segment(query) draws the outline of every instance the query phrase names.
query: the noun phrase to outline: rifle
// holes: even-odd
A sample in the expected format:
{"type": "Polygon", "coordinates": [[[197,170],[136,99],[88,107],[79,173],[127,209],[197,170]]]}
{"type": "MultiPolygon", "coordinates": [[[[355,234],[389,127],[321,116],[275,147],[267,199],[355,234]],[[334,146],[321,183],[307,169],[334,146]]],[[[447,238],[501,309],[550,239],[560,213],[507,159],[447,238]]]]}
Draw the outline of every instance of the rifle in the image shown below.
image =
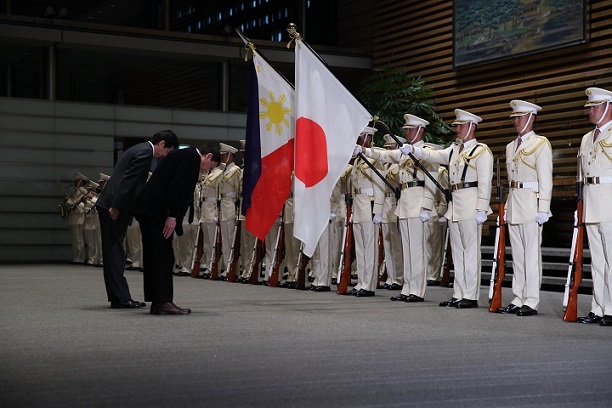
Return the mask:
{"type": "Polygon", "coordinates": [[[443,262],[441,270],[441,276],[440,287],[450,287],[450,265],[452,261],[452,255],[450,245],[450,228],[447,220],[447,224],[445,234],[443,258],[443,262]]]}
{"type": "Polygon", "coordinates": [[[251,261],[251,273],[247,283],[256,285],[259,284],[260,267],[263,254],[263,242],[258,238],[256,238],[252,255],[251,261]]]}
{"type": "Polygon", "coordinates": [[[381,278],[381,270],[384,271],[384,244],[382,228],[382,224],[379,224],[378,228],[379,230],[377,236],[377,262],[376,275],[377,281],[376,288],[382,288],[380,284],[381,278]]]}
{"type": "Polygon", "coordinates": [[[574,232],[572,242],[572,253],[570,256],[570,263],[568,269],[568,274],[564,296],[564,302],[565,310],[563,318],[564,321],[577,322],[577,312],[578,290],[582,281],[583,263],[583,246],[584,234],[583,211],[583,185],[580,155],[578,156],[577,171],[576,190],[577,208],[575,214],[574,232]]]}
{"type": "Polygon", "coordinates": [[[221,220],[221,212],[220,203],[218,200],[217,204],[218,208],[218,217],[215,232],[215,240],[211,259],[210,264],[210,280],[217,280],[219,272],[219,265],[221,257],[222,238],[221,235],[221,228],[220,224],[221,220]]]}
{"type": "Polygon", "coordinates": [[[306,274],[306,268],[309,262],[310,258],[303,253],[303,244],[300,250],[298,258],[298,268],[296,286],[295,288],[299,290],[305,290],[306,274]]]}
{"type": "Polygon", "coordinates": [[[232,246],[227,262],[228,272],[226,279],[227,281],[232,282],[236,281],[237,277],[237,272],[239,269],[240,249],[241,241],[240,220],[237,218],[236,224],[234,228],[232,246]]]}
{"type": "Polygon", "coordinates": [[[346,219],[344,227],[343,241],[341,249],[341,253],[338,271],[338,284],[336,293],[339,294],[344,295],[347,291],[348,286],[351,280],[351,255],[353,236],[353,226],[351,221],[352,213],[352,199],[350,195],[346,193],[345,200],[347,204],[346,219]]]}
{"type": "Polygon", "coordinates": [[[505,239],[507,226],[504,217],[505,208],[503,187],[500,180],[500,170],[499,159],[496,160],[497,172],[497,183],[499,206],[495,243],[494,255],[491,276],[489,295],[490,302],[489,311],[495,313],[502,307],[502,283],[505,276],[505,239]]]}
{"type": "Polygon", "coordinates": [[[191,278],[199,278],[200,268],[201,264],[201,260],[203,253],[203,233],[201,224],[199,222],[198,226],[198,230],[195,248],[194,254],[192,259],[191,274],[191,278]]]}

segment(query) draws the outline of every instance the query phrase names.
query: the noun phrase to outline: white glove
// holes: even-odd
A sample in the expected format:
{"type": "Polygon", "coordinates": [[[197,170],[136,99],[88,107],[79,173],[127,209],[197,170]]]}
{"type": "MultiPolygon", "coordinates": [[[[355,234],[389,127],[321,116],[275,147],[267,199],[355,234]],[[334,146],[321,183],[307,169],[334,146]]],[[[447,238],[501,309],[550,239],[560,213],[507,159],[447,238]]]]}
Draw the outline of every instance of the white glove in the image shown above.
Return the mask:
{"type": "Polygon", "coordinates": [[[403,154],[407,155],[412,153],[413,151],[414,150],[412,145],[408,144],[403,144],[399,149],[403,154]]]}
{"type": "Polygon", "coordinates": [[[487,215],[486,211],[481,210],[477,210],[477,212],[475,218],[477,224],[482,224],[486,221],[487,217],[487,215]]]}
{"type": "Polygon", "coordinates": [[[423,209],[420,214],[419,217],[422,223],[428,222],[431,217],[430,210],[423,209]]]}
{"type": "Polygon", "coordinates": [[[377,225],[381,224],[383,220],[381,214],[374,214],[373,219],[373,223],[377,225]]]}
{"type": "Polygon", "coordinates": [[[357,144],[354,148],[353,152],[353,156],[358,156],[360,152],[361,154],[362,152],[362,147],[358,145],[357,144]]]}
{"type": "Polygon", "coordinates": [[[441,223],[446,223],[448,221],[444,216],[441,216],[438,218],[438,222],[441,223]]]}
{"type": "Polygon", "coordinates": [[[538,212],[535,217],[536,222],[541,225],[545,223],[549,220],[550,217],[548,213],[540,212],[538,212]]]}
{"type": "Polygon", "coordinates": [[[336,214],[333,210],[330,214],[329,221],[332,222],[336,219],[336,214]]]}

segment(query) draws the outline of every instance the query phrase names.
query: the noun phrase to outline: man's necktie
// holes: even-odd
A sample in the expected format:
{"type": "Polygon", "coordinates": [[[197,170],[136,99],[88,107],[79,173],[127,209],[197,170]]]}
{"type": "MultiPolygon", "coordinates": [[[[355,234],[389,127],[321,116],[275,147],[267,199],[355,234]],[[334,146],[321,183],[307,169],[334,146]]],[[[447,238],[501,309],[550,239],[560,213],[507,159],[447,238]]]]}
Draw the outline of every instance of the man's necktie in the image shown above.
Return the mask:
{"type": "Polygon", "coordinates": [[[520,146],[522,142],[522,138],[518,136],[516,145],[515,150],[515,152],[519,150],[518,149],[520,146]]]}
{"type": "Polygon", "coordinates": [[[464,144],[462,143],[459,148],[459,154],[461,154],[461,152],[462,152],[464,148],[464,144]]]}
{"type": "Polygon", "coordinates": [[[599,128],[596,128],[594,132],[593,141],[593,142],[597,142],[596,141],[601,132],[599,128]]]}

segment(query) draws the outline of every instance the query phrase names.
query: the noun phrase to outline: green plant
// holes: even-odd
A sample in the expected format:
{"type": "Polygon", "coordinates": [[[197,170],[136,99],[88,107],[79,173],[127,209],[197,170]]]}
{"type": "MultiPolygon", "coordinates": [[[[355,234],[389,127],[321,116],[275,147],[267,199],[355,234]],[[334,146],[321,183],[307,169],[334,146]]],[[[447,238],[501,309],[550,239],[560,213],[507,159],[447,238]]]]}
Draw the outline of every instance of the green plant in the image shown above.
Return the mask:
{"type": "MultiPolygon", "coordinates": [[[[377,116],[397,135],[403,136],[404,113],[409,113],[422,118],[430,122],[425,131],[424,139],[429,142],[445,145],[447,135],[452,134],[450,127],[444,123],[435,111],[433,92],[423,79],[414,76],[406,72],[403,68],[387,65],[382,70],[375,72],[364,81],[359,96],[365,106],[372,114],[377,116]]],[[[378,146],[382,145],[384,132],[378,131],[373,142],[378,146]]]]}

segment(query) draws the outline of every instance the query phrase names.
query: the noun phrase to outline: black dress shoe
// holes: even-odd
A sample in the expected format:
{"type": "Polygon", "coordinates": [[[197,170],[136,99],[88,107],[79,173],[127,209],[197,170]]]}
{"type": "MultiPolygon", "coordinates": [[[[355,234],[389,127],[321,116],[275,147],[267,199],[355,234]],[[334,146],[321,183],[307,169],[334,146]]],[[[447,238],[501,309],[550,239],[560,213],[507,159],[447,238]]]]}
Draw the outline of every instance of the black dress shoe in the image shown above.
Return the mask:
{"type": "Polygon", "coordinates": [[[424,302],[424,298],[418,296],[411,293],[405,301],[410,303],[417,302],[424,302]]]}
{"type": "Polygon", "coordinates": [[[328,286],[315,286],[313,289],[314,292],[328,292],[332,289],[328,286]]]}
{"type": "Polygon", "coordinates": [[[357,282],[356,281],[352,281],[347,285],[350,286],[356,286],[357,284],[357,282]]]}
{"type": "Polygon", "coordinates": [[[602,326],[612,326],[612,315],[604,315],[599,323],[602,326]]]}
{"type": "Polygon", "coordinates": [[[348,295],[352,295],[355,296],[358,292],[358,290],[354,288],[349,292],[348,291],[344,294],[348,295]]]}
{"type": "Polygon", "coordinates": [[[518,316],[530,316],[537,315],[537,310],[533,309],[530,307],[524,304],[516,314],[518,316]]]}
{"type": "Polygon", "coordinates": [[[181,308],[173,303],[169,302],[165,303],[153,305],[152,304],[150,313],[157,315],[186,315],[191,313],[191,309],[187,309],[181,308]]]}
{"type": "Polygon", "coordinates": [[[478,306],[477,300],[466,299],[462,299],[454,306],[459,309],[472,308],[477,308],[478,306]]]}
{"type": "Polygon", "coordinates": [[[370,297],[375,296],[375,292],[373,291],[369,291],[364,289],[360,289],[355,295],[355,296],[360,297],[370,297]]]}
{"type": "Polygon", "coordinates": [[[119,309],[134,308],[141,308],[146,306],[147,305],[143,302],[135,301],[131,299],[128,300],[119,302],[111,302],[111,308],[119,309]]]}
{"type": "Polygon", "coordinates": [[[511,303],[508,306],[499,308],[497,309],[497,313],[506,314],[515,314],[522,308],[518,306],[511,303]]]}
{"type": "Polygon", "coordinates": [[[392,301],[407,301],[408,297],[409,296],[400,293],[398,296],[394,296],[389,299],[392,301]]]}
{"type": "Polygon", "coordinates": [[[461,300],[453,297],[450,300],[442,302],[438,305],[441,307],[455,307],[460,301],[461,300]]]}
{"type": "Polygon", "coordinates": [[[402,289],[402,285],[396,284],[398,283],[394,283],[390,286],[389,290],[400,290],[402,289]]]}
{"type": "Polygon", "coordinates": [[[585,317],[578,317],[577,322],[583,323],[590,324],[600,323],[601,322],[603,318],[600,316],[596,315],[592,312],[589,312],[587,316],[585,317]]]}
{"type": "Polygon", "coordinates": [[[337,280],[336,278],[332,278],[331,283],[333,285],[337,285],[337,280]]]}
{"type": "Polygon", "coordinates": [[[440,286],[440,282],[436,280],[428,280],[427,282],[427,286],[440,286]]]}
{"type": "Polygon", "coordinates": [[[379,288],[384,289],[385,289],[389,290],[391,286],[392,285],[387,284],[389,283],[385,283],[379,288]]]}

